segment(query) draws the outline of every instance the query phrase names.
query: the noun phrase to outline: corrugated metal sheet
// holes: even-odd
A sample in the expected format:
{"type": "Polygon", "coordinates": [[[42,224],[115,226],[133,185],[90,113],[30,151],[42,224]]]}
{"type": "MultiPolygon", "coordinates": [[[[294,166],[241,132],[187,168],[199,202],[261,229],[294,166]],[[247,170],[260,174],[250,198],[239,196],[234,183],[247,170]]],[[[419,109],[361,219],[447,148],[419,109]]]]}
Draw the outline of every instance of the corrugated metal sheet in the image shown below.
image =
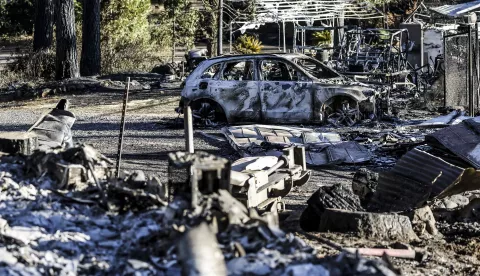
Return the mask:
{"type": "Polygon", "coordinates": [[[438,143],[445,147],[456,155],[472,165],[474,168],[479,169],[480,167],[480,122],[477,122],[476,119],[470,119],[462,122],[462,123],[442,129],[432,134],[426,136],[426,142],[434,145],[438,143]]]}
{"type": "Polygon", "coordinates": [[[389,212],[397,212],[410,210],[414,208],[422,206],[426,202],[430,195],[432,188],[432,183],[421,183],[393,172],[384,172],[379,175],[379,180],[377,190],[373,195],[372,199],[367,209],[370,211],[389,212]]]}
{"type": "Polygon", "coordinates": [[[437,157],[423,151],[417,149],[413,149],[403,156],[396,164],[392,170],[393,173],[407,177],[424,184],[433,183],[432,190],[430,198],[437,196],[449,186],[459,181],[465,169],[453,165],[437,157]]]}
{"type": "Polygon", "coordinates": [[[480,9],[480,0],[476,0],[478,1],[473,1],[465,3],[453,5],[445,5],[437,7],[431,8],[430,7],[431,10],[440,14],[451,17],[459,17],[464,15],[470,12],[472,12],[480,9]]]}

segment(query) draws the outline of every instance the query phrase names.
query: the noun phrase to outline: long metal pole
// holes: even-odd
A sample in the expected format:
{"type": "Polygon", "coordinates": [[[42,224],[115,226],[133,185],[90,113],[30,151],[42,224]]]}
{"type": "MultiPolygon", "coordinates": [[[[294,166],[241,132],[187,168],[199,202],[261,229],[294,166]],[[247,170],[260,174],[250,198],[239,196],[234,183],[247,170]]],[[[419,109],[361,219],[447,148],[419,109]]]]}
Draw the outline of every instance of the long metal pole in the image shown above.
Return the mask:
{"type": "Polygon", "coordinates": [[[285,26],[285,21],[282,21],[283,31],[283,52],[287,53],[285,52],[287,52],[286,45],[286,41],[285,26]]]}
{"type": "Polygon", "coordinates": [[[479,34],[478,23],[475,23],[475,39],[474,41],[475,45],[474,49],[475,55],[475,66],[476,86],[476,94],[475,92],[476,100],[476,108],[480,107],[479,106],[479,104],[480,94],[479,96],[480,88],[480,64],[479,53],[480,55],[479,46],[479,34]]]}
{"type": "Polygon", "coordinates": [[[116,168],[116,173],[117,179],[120,175],[120,172],[121,158],[123,147],[123,140],[125,124],[125,119],[127,107],[128,98],[130,83],[130,77],[128,77],[127,80],[126,89],[124,93],[123,104],[122,114],[120,128],[117,157],[116,168]]]}
{"type": "Polygon", "coordinates": [[[175,41],[175,23],[176,19],[175,14],[175,10],[173,13],[172,34],[172,63],[176,62],[175,61],[176,44],[175,41]]]}
{"type": "MultiPolygon", "coordinates": [[[[443,83],[444,87],[444,107],[448,106],[447,105],[447,79],[446,81],[447,75],[447,54],[447,46],[445,34],[445,31],[442,32],[443,42],[443,49],[444,63],[445,67],[443,83]]],[[[428,59],[427,62],[428,64],[428,59]]],[[[427,58],[429,58],[428,56],[427,58]]]]}
{"type": "Polygon", "coordinates": [[[223,9],[223,0],[219,0],[218,9],[218,28],[217,47],[217,56],[221,56],[223,53],[223,9]]]}
{"type": "MultiPolygon", "coordinates": [[[[422,69],[425,64],[424,41],[424,32],[423,27],[421,27],[420,32],[421,33],[420,38],[420,66],[422,69]]],[[[422,70],[423,72],[423,69],[422,70]]]]}
{"type": "Polygon", "coordinates": [[[229,41],[229,52],[231,55],[232,51],[232,45],[233,35],[233,31],[232,22],[230,22],[229,25],[230,36],[229,41]]]}
{"type": "Polygon", "coordinates": [[[474,116],[474,111],[475,113],[474,106],[474,101],[473,80],[473,52],[472,41],[473,43],[472,34],[472,28],[470,23],[468,29],[469,30],[468,39],[468,82],[469,102],[469,114],[470,116],[474,116]]]}
{"type": "Polygon", "coordinates": [[[296,53],[297,51],[296,38],[297,40],[297,30],[298,32],[297,26],[297,22],[294,22],[294,32],[293,36],[294,34],[293,39],[293,52],[296,53]]]}
{"type": "Polygon", "coordinates": [[[186,151],[190,153],[194,153],[193,134],[193,120],[191,107],[187,104],[186,104],[184,108],[184,123],[186,147],[186,151]]]}

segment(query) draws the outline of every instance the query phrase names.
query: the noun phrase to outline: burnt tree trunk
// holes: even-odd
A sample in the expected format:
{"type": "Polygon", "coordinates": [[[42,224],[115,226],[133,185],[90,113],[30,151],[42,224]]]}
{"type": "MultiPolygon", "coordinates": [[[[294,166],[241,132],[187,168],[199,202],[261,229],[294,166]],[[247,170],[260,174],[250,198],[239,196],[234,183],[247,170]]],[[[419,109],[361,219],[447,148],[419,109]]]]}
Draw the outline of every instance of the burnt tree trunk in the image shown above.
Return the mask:
{"type": "Polygon", "coordinates": [[[35,52],[48,49],[52,46],[53,40],[53,35],[54,13],[55,9],[54,0],[37,0],[35,8],[35,21],[34,30],[33,49],[35,52]]]}
{"type": "Polygon", "coordinates": [[[73,0],[58,0],[56,4],[56,79],[74,78],[79,76],[79,71],[77,59],[76,42],[75,23],[74,4],[73,0]]]}
{"type": "Polygon", "coordinates": [[[100,40],[100,0],[83,0],[83,27],[82,31],[83,35],[80,69],[81,76],[91,76],[100,74],[101,63],[100,40]]]}

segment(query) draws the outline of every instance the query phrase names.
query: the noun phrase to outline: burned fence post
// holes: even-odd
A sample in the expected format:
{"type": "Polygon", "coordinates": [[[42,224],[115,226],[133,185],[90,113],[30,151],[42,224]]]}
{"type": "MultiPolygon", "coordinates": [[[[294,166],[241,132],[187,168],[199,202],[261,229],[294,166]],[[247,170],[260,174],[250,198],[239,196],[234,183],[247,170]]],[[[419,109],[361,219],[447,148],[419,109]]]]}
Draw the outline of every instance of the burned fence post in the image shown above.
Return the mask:
{"type": "Polygon", "coordinates": [[[121,158],[123,147],[123,141],[125,122],[126,111],[127,109],[128,96],[130,85],[130,77],[128,77],[127,80],[126,89],[124,93],[123,104],[122,114],[120,128],[117,157],[116,168],[116,176],[119,177],[120,173],[121,158]]]}
{"type": "Polygon", "coordinates": [[[181,195],[187,197],[191,202],[192,207],[196,206],[198,199],[201,194],[210,194],[218,192],[220,189],[230,191],[230,177],[231,165],[229,160],[203,152],[191,153],[183,152],[169,153],[168,183],[169,195],[171,195],[170,199],[177,195],[181,195]]]}

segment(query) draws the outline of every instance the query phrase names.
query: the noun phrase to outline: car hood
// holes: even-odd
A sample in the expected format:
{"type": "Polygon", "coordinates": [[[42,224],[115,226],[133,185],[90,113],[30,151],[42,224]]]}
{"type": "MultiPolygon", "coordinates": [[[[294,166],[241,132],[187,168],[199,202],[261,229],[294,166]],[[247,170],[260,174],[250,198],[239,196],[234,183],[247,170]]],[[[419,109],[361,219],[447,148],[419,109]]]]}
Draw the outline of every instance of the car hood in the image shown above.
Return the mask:
{"type": "Polygon", "coordinates": [[[368,97],[380,93],[382,89],[375,85],[363,83],[358,81],[350,80],[352,79],[341,77],[336,78],[319,80],[317,79],[312,82],[320,86],[335,88],[335,87],[340,88],[347,90],[356,90],[361,91],[368,97]]]}

